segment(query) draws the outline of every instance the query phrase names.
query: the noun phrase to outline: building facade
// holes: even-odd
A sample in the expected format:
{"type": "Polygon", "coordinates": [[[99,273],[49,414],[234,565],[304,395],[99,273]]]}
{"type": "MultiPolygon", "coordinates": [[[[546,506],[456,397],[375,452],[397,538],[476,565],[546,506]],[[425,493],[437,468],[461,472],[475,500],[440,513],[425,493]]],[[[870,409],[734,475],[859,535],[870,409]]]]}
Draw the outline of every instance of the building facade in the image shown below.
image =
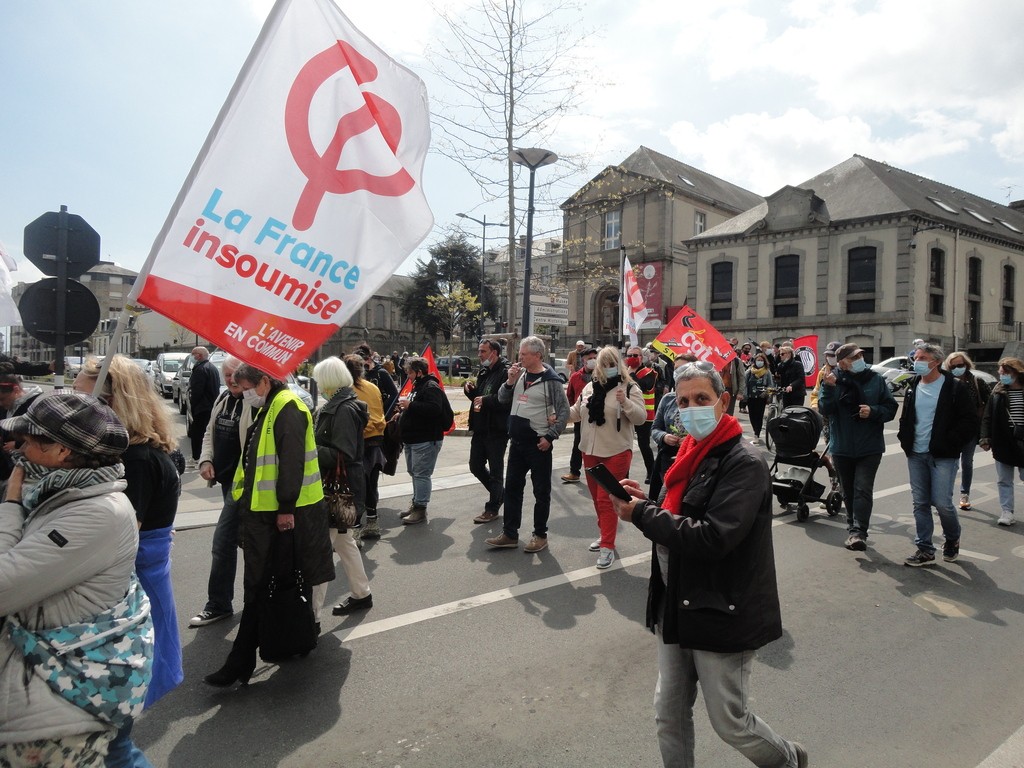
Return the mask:
{"type": "Polygon", "coordinates": [[[862,156],[856,156],[795,187],[787,186],[741,214],[688,240],[690,305],[729,337],[776,341],[816,332],[822,345],[831,340],[857,342],[873,361],[907,353],[916,337],[935,341],[948,350],[965,349],[978,361],[998,360],[1006,343],[1021,339],[1024,264],[1024,211],[1019,203],[1005,206],[862,156]]]}
{"type": "Polygon", "coordinates": [[[563,256],[559,277],[569,301],[569,336],[600,344],[617,342],[622,336],[619,325],[620,259],[627,258],[634,270],[651,315],[640,331],[641,342],[649,341],[682,305],[688,303],[690,254],[685,241],[763,202],[761,196],[642,146],[618,165],[606,168],[563,203],[563,256]]]}

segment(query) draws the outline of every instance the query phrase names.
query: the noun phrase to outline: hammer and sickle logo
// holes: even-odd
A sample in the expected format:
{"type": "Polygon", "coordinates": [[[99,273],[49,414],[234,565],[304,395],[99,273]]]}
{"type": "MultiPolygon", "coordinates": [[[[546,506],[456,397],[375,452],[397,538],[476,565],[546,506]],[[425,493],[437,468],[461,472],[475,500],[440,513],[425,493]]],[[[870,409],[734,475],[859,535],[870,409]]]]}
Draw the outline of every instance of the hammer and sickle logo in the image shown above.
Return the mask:
{"type": "Polygon", "coordinates": [[[308,230],[312,225],[325,193],[344,194],[360,190],[383,196],[400,196],[409,191],[416,183],[405,168],[388,176],[374,175],[358,169],[340,170],[338,166],[343,149],[349,139],[376,127],[393,153],[397,151],[402,131],[401,116],[387,100],[361,87],[377,78],[378,68],[346,42],[340,41],[313,57],[300,70],[288,94],[285,111],[285,131],[289,148],[297,165],[308,180],[298,200],[292,222],[298,231],[308,230]],[[322,154],[314,147],[309,130],[309,114],[313,98],[320,87],[331,77],[349,67],[363,95],[364,105],[339,119],[333,138],[322,154]]]}

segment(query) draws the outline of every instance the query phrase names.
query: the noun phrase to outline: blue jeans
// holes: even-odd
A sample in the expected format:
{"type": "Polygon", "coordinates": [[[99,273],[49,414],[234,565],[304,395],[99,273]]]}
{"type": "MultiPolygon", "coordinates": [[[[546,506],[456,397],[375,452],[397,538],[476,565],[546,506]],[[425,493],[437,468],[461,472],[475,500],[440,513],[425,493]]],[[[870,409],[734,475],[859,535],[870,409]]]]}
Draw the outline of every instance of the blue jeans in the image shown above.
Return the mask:
{"type": "Polygon", "coordinates": [[[1014,488],[1013,484],[1015,470],[1023,482],[1024,480],[1024,467],[1016,467],[996,461],[995,464],[997,479],[997,486],[1001,512],[1011,515],[1014,513],[1014,488]]]}
{"type": "Polygon", "coordinates": [[[847,513],[848,532],[852,534],[857,533],[867,538],[870,518],[873,507],[873,487],[876,474],[883,454],[873,454],[861,457],[843,456],[832,454],[833,465],[839,477],[847,513]]]}
{"type": "Polygon", "coordinates": [[[127,725],[118,730],[117,734],[110,743],[105,761],[106,768],[154,768],[145,756],[134,744],[131,738],[131,733],[134,721],[129,721],[127,725]]]}
{"type": "Polygon", "coordinates": [[[218,612],[232,612],[232,605],[237,564],[239,515],[237,504],[231,496],[230,484],[222,483],[222,492],[224,504],[213,535],[211,569],[208,584],[208,600],[204,610],[218,612]]]}
{"type": "Polygon", "coordinates": [[[755,765],[764,768],[796,768],[797,756],[793,744],[780,737],[748,708],[749,677],[755,652],[720,653],[694,650],[663,642],[658,625],[658,663],[659,673],[654,702],[657,733],[663,764],[675,768],[691,768],[695,767],[693,710],[699,681],[710,723],[720,738],[734,748],[755,765]]]}
{"type": "Polygon", "coordinates": [[[547,537],[547,524],[550,512],[552,460],[552,450],[541,451],[535,443],[526,443],[513,440],[509,443],[508,465],[506,470],[504,495],[505,505],[503,531],[509,538],[518,539],[518,531],[522,522],[522,512],[526,475],[530,473],[535,502],[533,534],[542,537],[547,537]]]}
{"type": "Polygon", "coordinates": [[[431,478],[443,441],[432,441],[408,445],[404,448],[408,474],[411,476],[413,489],[412,502],[413,506],[426,507],[430,500],[432,486],[431,478]]]}
{"type": "Polygon", "coordinates": [[[907,456],[916,530],[915,544],[920,549],[934,554],[935,548],[932,542],[934,523],[931,511],[933,505],[938,513],[945,540],[960,541],[961,527],[952,500],[958,458],[935,458],[929,453],[911,453],[907,456]]]}
{"type": "Polygon", "coordinates": [[[974,459],[978,440],[974,439],[967,443],[964,447],[961,453],[960,460],[961,475],[960,490],[961,494],[969,495],[971,489],[973,477],[974,459]]]}

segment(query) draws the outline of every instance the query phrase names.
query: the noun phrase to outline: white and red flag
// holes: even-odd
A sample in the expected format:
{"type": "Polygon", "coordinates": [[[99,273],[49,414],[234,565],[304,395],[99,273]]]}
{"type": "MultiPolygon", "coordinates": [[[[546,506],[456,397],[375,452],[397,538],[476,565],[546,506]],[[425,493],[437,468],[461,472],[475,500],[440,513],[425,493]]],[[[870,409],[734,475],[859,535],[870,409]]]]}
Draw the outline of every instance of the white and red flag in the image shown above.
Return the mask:
{"type": "Polygon", "coordinates": [[[359,308],[428,234],[434,221],[422,189],[421,174],[430,139],[427,95],[421,79],[394,61],[354,27],[331,0],[277,0],[161,230],[131,297],[200,335],[239,358],[276,376],[291,372],[359,308]]]}
{"type": "Polygon", "coordinates": [[[624,298],[623,313],[623,325],[622,332],[628,334],[630,339],[630,344],[634,346],[638,344],[637,329],[642,325],[648,314],[647,308],[636,278],[628,258],[624,258],[623,266],[622,294],[624,298]]]}

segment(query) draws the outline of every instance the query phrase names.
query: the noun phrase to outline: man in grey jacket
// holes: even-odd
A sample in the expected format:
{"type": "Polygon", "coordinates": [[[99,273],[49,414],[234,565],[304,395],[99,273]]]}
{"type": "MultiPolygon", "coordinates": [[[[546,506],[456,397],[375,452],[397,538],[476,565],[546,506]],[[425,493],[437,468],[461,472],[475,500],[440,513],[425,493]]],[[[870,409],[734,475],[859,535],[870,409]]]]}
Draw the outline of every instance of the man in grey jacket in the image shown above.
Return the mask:
{"type": "Polygon", "coordinates": [[[505,478],[504,498],[505,506],[503,531],[499,536],[487,539],[485,543],[492,548],[518,548],[518,530],[521,524],[526,474],[530,472],[535,500],[533,536],[523,550],[528,553],[540,552],[547,547],[547,525],[550,509],[552,458],[552,444],[564,430],[569,416],[569,406],[561,380],[550,366],[543,363],[546,351],[544,342],[536,336],[528,336],[520,342],[519,361],[509,368],[507,381],[498,390],[499,403],[511,403],[509,422],[509,455],[505,478]]]}

